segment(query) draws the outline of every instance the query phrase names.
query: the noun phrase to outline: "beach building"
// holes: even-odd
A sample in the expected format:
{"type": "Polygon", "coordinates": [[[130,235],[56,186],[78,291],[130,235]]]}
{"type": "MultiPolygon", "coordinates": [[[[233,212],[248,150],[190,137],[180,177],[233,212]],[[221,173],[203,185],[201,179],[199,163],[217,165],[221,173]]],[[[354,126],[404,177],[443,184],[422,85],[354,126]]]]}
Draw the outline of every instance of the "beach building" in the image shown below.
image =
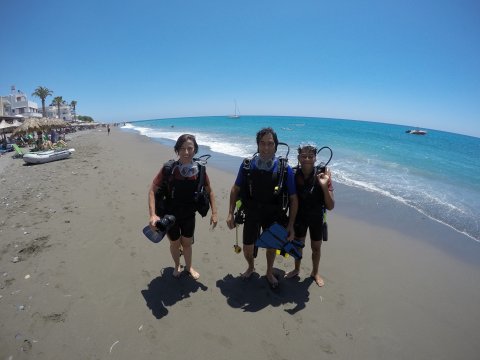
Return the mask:
{"type": "Polygon", "coordinates": [[[74,121],[74,118],[71,106],[65,103],[60,106],[60,118],[58,115],[58,110],[57,106],[54,105],[46,106],[46,117],[51,118],[59,118],[65,121],[69,122],[74,121]]]}
{"type": "MultiPolygon", "coordinates": [[[[21,117],[25,118],[30,117],[43,117],[42,108],[36,102],[28,100],[28,98],[26,94],[19,90],[18,91],[14,85],[11,88],[11,94],[4,96],[0,96],[0,116],[5,117],[21,117]]],[[[69,104],[65,103],[60,106],[60,117],[58,114],[58,108],[54,105],[46,106],[46,117],[51,118],[59,118],[67,122],[74,121],[73,110],[69,104]]]]}
{"type": "Polygon", "coordinates": [[[6,97],[0,96],[0,117],[2,117],[7,116],[5,117],[11,116],[11,105],[9,99],[6,97]]]}
{"type": "Polygon", "coordinates": [[[0,96],[0,116],[32,117],[42,117],[41,108],[39,112],[37,103],[29,100],[26,94],[21,91],[16,89],[14,85],[12,85],[10,94],[5,96],[0,96]]]}

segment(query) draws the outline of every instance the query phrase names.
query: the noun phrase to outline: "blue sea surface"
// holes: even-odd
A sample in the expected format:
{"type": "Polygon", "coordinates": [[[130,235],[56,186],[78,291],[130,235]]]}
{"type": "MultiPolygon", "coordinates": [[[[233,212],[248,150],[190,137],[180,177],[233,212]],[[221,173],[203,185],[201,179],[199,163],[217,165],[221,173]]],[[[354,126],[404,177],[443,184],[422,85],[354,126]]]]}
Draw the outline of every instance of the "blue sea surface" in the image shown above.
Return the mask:
{"type": "MultiPolygon", "coordinates": [[[[480,138],[427,129],[428,134],[424,136],[408,134],[406,126],[360,121],[319,118],[264,116],[243,116],[237,119],[215,116],[165,119],[137,121],[126,124],[123,128],[133,130],[171,146],[182,133],[191,133],[195,135],[199,144],[208,147],[211,151],[241,158],[253,155],[256,151],[255,134],[261,127],[270,126],[276,130],[280,141],[290,146],[289,163],[296,166],[297,147],[300,143],[313,142],[318,146],[329,146],[333,151],[333,158],[329,165],[332,171],[334,182],[376,193],[407,205],[426,216],[442,223],[480,242],[480,138]]],[[[286,146],[279,146],[278,155],[286,155],[286,146]]],[[[318,160],[327,160],[327,151],[320,153],[318,160]]]]}

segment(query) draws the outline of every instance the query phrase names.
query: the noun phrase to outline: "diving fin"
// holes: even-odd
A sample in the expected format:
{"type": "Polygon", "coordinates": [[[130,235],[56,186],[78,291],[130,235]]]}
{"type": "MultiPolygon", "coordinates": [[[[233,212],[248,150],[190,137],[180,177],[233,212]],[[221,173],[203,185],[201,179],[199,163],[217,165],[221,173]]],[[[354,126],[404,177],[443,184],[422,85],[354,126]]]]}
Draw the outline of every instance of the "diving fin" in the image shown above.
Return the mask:
{"type": "Polygon", "coordinates": [[[302,255],[299,249],[303,248],[306,245],[302,242],[297,240],[287,241],[288,233],[286,229],[282,226],[277,223],[275,223],[264,231],[257,240],[255,246],[259,247],[277,249],[282,256],[290,255],[298,260],[302,259],[302,255]]]}
{"type": "Polygon", "coordinates": [[[167,232],[162,231],[158,231],[152,230],[150,226],[148,225],[144,227],[142,232],[148,239],[154,243],[159,243],[164,237],[166,233],[167,232]]]}
{"type": "Polygon", "coordinates": [[[284,245],[287,240],[288,234],[287,230],[283,227],[277,223],[275,223],[267,229],[265,229],[257,240],[255,246],[265,248],[282,249],[284,245]]]}
{"type": "Polygon", "coordinates": [[[298,243],[298,241],[293,241],[291,242],[287,242],[283,247],[282,251],[287,254],[291,255],[293,257],[297,260],[298,260],[302,259],[302,255],[298,248],[299,246],[294,243],[298,243]]]}

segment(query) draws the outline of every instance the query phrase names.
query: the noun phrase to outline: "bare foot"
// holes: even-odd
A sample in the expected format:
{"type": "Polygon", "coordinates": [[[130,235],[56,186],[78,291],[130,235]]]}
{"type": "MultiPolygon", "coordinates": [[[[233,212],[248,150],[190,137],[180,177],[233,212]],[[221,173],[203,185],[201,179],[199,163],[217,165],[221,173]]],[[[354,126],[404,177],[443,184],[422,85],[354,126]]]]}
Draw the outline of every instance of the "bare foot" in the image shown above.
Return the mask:
{"type": "Polygon", "coordinates": [[[244,280],[249,279],[252,274],[253,274],[255,270],[253,267],[252,269],[248,268],[245,272],[240,275],[244,280]]]}
{"type": "Polygon", "coordinates": [[[315,275],[312,274],[311,276],[314,280],[316,284],[320,287],[323,287],[324,286],[324,282],[323,278],[321,278],[319,274],[315,274],[315,275]]]}
{"type": "Polygon", "coordinates": [[[277,288],[279,284],[277,278],[272,274],[268,275],[267,273],[266,278],[269,284],[272,289],[276,289],[277,288]]]}
{"type": "Polygon", "coordinates": [[[291,271],[285,275],[285,278],[291,278],[295,277],[299,275],[299,270],[294,269],[294,270],[291,271]]]}
{"type": "Polygon", "coordinates": [[[181,270],[181,266],[178,266],[178,268],[174,269],[173,274],[172,272],[173,277],[178,278],[180,277],[182,271],[181,270]]]}
{"type": "Polygon", "coordinates": [[[190,270],[186,270],[194,280],[195,280],[199,279],[200,275],[197,271],[192,268],[188,269],[190,270]]]}

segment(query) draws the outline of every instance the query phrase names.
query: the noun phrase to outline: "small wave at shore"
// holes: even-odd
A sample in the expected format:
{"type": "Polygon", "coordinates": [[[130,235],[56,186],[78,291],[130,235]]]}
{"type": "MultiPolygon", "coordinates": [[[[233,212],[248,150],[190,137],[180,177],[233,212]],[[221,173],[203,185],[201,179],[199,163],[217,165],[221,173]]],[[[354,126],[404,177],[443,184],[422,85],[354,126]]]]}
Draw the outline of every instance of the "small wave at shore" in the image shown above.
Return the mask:
{"type": "MultiPolygon", "coordinates": [[[[206,133],[198,132],[194,134],[198,143],[202,146],[210,148],[212,151],[242,158],[250,156],[255,151],[253,146],[245,146],[242,142],[228,141],[221,141],[219,136],[212,136],[206,133]]],[[[172,130],[162,130],[145,127],[139,127],[128,123],[122,127],[124,129],[137,131],[142,135],[146,136],[153,139],[160,140],[164,139],[169,140],[176,141],[184,132],[172,130]]]]}
{"type": "Polygon", "coordinates": [[[475,241],[480,242],[480,225],[479,220],[475,218],[473,210],[459,204],[455,205],[449,200],[445,200],[445,194],[436,193],[432,188],[427,189],[426,187],[419,184],[412,186],[403,188],[399,187],[396,188],[390,184],[380,181],[377,184],[367,181],[358,180],[349,173],[346,173],[338,169],[334,163],[335,173],[333,176],[333,180],[344,185],[375,193],[394,200],[415,210],[427,217],[451,228],[458,232],[467,236],[475,241]]]}
{"type": "MultiPolygon", "coordinates": [[[[446,182],[437,176],[420,167],[411,167],[408,162],[402,162],[391,156],[386,158],[382,153],[373,151],[365,152],[348,144],[343,146],[339,145],[334,146],[335,154],[334,160],[329,166],[333,171],[334,182],[371,192],[408,206],[429,218],[445,225],[471,238],[480,243],[480,226],[478,218],[480,199],[478,193],[468,188],[458,187],[457,183],[446,182]]],[[[248,157],[256,152],[256,144],[252,142],[252,135],[241,133],[237,130],[229,132],[216,127],[205,128],[195,125],[195,134],[200,145],[207,147],[214,152],[241,158],[248,157]]],[[[174,126],[164,125],[150,128],[148,123],[142,123],[140,127],[129,123],[123,128],[137,131],[141,134],[160,141],[175,141],[183,132],[192,131],[190,127],[181,127],[181,122],[174,126]]],[[[289,155],[289,162],[293,165],[297,165],[296,152],[294,148],[289,155]]],[[[277,154],[285,156],[285,147],[279,147],[277,154]]],[[[297,143],[298,139],[294,137],[285,139],[291,143],[297,143]]]]}

